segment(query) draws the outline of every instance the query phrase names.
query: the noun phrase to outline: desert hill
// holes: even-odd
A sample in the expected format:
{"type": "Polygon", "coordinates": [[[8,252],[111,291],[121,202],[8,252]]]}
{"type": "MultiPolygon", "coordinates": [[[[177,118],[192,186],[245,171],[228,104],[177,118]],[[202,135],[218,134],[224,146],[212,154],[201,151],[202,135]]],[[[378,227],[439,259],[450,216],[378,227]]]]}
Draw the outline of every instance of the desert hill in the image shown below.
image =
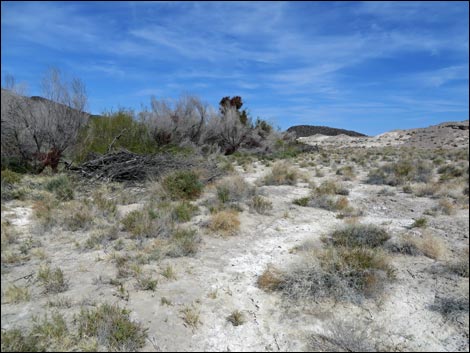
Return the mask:
{"type": "Polygon", "coordinates": [[[338,148],[355,147],[376,147],[397,146],[423,148],[468,148],[469,144],[469,120],[459,122],[446,122],[424,128],[419,128],[403,130],[395,130],[371,137],[364,136],[360,137],[355,137],[342,134],[335,136],[328,136],[324,134],[317,134],[313,136],[300,137],[299,141],[312,145],[329,146],[334,146],[338,148]]]}
{"type": "Polygon", "coordinates": [[[291,127],[286,130],[289,132],[294,132],[297,137],[303,137],[315,135],[319,134],[329,136],[336,136],[342,134],[355,137],[367,136],[367,135],[353,131],[349,130],[342,129],[323,126],[303,125],[297,125],[291,127]]]}

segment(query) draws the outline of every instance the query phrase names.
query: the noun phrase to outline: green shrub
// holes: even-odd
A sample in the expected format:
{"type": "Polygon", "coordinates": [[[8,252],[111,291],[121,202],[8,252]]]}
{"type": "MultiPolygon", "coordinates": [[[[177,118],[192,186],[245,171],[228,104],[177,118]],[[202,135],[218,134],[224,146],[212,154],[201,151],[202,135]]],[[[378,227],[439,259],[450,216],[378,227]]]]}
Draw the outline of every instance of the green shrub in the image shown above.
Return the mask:
{"type": "Polygon", "coordinates": [[[417,227],[421,228],[426,227],[427,223],[427,219],[425,218],[418,218],[420,219],[416,219],[410,227],[413,228],[417,227]]]}
{"type": "Polygon", "coordinates": [[[78,162],[84,161],[90,153],[94,153],[105,154],[113,141],[113,150],[125,149],[138,154],[148,154],[158,152],[158,145],[151,137],[147,127],[141,122],[134,119],[132,112],[127,112],[122,110],[118,112],[91,117],[86,128],[81,132],[76,153],[78,162]]]}
{"type": "Polygon", "coordinates": [[[6,170],[1,170],[1,180],[2,186],[5,185],[12,185],[16,184],[20,182],[22,178],[22,175],[18,173],[12,171],[8,169],[4,169],[6,170]]]}
{"type": "Polygon", "coordinates": [[[45,189],[53,193],[59,200],[64,201],[70,200],[74,198],[74,191],[70,179],[64,174],[53,177],[45,185],[45,189]]]}
{"type": "Polygon", "coordinates": [[[162,182],[162,185],[165,191],[169,194],[171,198],[176,199],[195,199],[199,197],[203,189],[203,185],[200,181],[197,174],[193,171],[177,171],[165,177],[162,182]]]}
{"type": "Polygon", "coordinates": [[[308,206],[309,200],[310,202],[310,197],[305,197],[301,198],[295,199],[293,201],[293,204],[298,205],[304,207],[308,206]]]}
{"type": "Polygon", "coordinates": [[[374,225],[356,224],[352,224],[346,226],[341,229],[334,231],[331,235],[332,243],[336,246],[359,247],[375,248],[383,245],[390,237],[387,232],[383,229],[374,225]]]}
{"type": "Polygon", "coordinates": [[[196,211],[197,211],[198,207],[188,202],[184,201],[179,203],[173,208],[173,209],[172,213],[175,220],[179,222],[186,222],[190,220],[196,211]]]}

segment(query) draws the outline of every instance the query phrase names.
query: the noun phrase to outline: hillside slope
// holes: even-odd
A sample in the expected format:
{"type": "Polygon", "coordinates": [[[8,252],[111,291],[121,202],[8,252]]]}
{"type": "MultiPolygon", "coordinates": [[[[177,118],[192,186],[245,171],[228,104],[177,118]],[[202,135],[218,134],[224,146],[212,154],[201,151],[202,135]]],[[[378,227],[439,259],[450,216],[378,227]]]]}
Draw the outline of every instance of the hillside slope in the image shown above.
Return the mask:
{"type": "Polygon", "coordinates": [[[336,136],[341,134],[349,136],[356,137],[367,136],[367,135],[353,131],[323,126],[303,125],[298,125],[290,127],[286,130],[289,132],[294,132],[297,137],[303,137],[310,136],[318,134],[329,136],[336,136]]]}

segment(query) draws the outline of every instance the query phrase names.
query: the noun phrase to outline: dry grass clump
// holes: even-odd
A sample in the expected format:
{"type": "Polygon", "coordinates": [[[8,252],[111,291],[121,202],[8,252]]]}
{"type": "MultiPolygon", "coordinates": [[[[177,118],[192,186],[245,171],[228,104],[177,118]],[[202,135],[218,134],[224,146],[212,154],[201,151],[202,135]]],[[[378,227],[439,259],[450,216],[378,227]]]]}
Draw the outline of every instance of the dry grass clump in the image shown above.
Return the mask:
{"type": "Polygon", "coordinates": [[[453,260],[447,263],[446,266],[449,271],[458,275],[462,277],[464,277],[468,278],[469,276],[469,249],[468,247],[463,251],[453,260]]]}
{"type": "Polygon", "coordinates": [[[197,250],[200,239],[195,229],[187,228],[176,228],[169,239],[165,251],[165,255],[172,257],[176,257],[187,256],[195,254],[197,250]]]}
{"type": "Polygon", "coordinates": [[[157,280],[153,279],[149,276],[141,276],[143,275],[139,276],[138,275],[137,280],[136,287],[141,290],[146,290],[155,291],[155,290],[157,286],[158,282],[157,280]]]}
{"type": "Polygon", "coordinates": [[[168,237],[173,228],[173,216],[168,209],[162,208],[157,210],[150,204],[146,204],[142,210],[136,210],[129,212],[126,216],[121,219],[121,223],[126,231],[130,233],[133,238],[145,238],[168,237]]]}
{"type": "Polygon", "coordinates": [[[422,251],[418,248],[415,239],[405,235],[396,240],[388,242],[384,246],[389,252],[402,254],[403,255],[418,256],[423,255],[422,251]]]}
{"type": "Polygon", "coordinates": [[[245,323],[245,319],[243,313],[238,310],[234,310],[227,318],[227,321],[231,323],[232,323],[233,326],[239,326],[245,323]]]}
{"type": "Polygon", "coordinates": [[[144,346],[147,335],[147,330],[137,323],[132,321],[129,316],[130,312],[117,306],[104,304],[93,310],[82,309],[76,319],[78,327],[78,336],[80,339],[85,338],[95,338],[100,345],[104,346],[107,350],[114,351],[136,351],[144,346]]]}
{"type": "Polygon", "coordinates": [[[38,221],[40,226],[45,230],[49,229],[58,223],[57,218],[59,202],[52,196],[47,196],[43,200],[39,200],[33,203],[33,215],[38,221]]]}
{"type": "Polygon", "coordinates": [[[455,207],[453,202],[449,199],[441,199],[443,200],[439,200],[439,202],[437,206],[433,207],[433,211],[439,213],[447,215],[454,215],[456,211],[455,212],[455,207]]]}
{"type": "Polygon", "coordinates": [[[275,163],[272,167],[271,172],[265,176],[262,180],[262,184],[267,185],[296,185],[298,178],[299,180],[300,171],[289,163],[285,161],[280,161],[275,163]]]}
{"type": "Polygon", "coordinates": [[[196,307],[190,306],[186,306],[179,312],[181,312],[183,321],[186,325],[191,327],[195,329],[201,324],[200,317],[200,311],[195,308],[196,307]]]}
{"type": "Polygon", "coordinates": [[[414,245],[426,256],[432,259],[438,260],[444,258],[448,253],[447,246],[443,240],[429,233],[426,233],[420,238],[413,239],[414,245]]]}
{"type": "Polygon", "coordinates": [[[31,296],[30,295],[29,289],[26,287],[21,287],[14,285],[12,285],[5,290],[4,297],[6,302],[9,303],[17,303],[22,302],[29,301],[31,296]]]}
{"type": "Polygon", "coordinates": [[[65,204],[60,212],[61,222],[65,229],[75,231],[88,228],[92,222],[94,217],[93,216],[92,211],[89,205],[83,202],[77,201],[72,201],[65,204]]]}
{"type": "Polygon", "coordinates": [[[15,351],[20,352],[43,352],[47,350],[52,351],[63,351],[70,350],[73,346],[74,342],[73,338],[70,334],[63,316],[58,313],[54,313],[50,321],[46,315],[42,321],[36,317],[33,318],[33,326],[29,332],[25,332],[25,330],[16,328],[6,330],[2,330],[1,350],[11,352],[15,351]]]}
{"type": "Polygon", "coordinates": [[[251,200],[249,204],[250,208],[256,211],[257,213],[262,214],[266,214],[273,208],[272,203],[271,201],[270,201],[264,197],[257,195],[256,194],[251,200]]]}
{"type": "Polygon", "coordinates": [[[356,176],[354,169],[354,166],[350,165],[348,165],[337,169],[336,174],[337,175],[343,176],[343,179],[346,180],[354,180],[356,176]]]}
{"type": "Polygon", "coordinates": [[[334,181],[329,180],[322,182],[319,187],[314,188],[313,193],[313,194],[317,196],[328,195],[341,195],[345,196],[349,195],[349,191],[345,186],[341,185],[334,181]]]}
{"type": "Polygon", "coordinates": [[[370,324],[361,324],[356,321],[352,322],[346,322],[342,321],[338,322],[335,322],[327,326],[327,334],[318,334],[318,333],[309,335],[307,343],[308,347],[308,351],[323,352],[375,352],[379,351],[369,331],[370,324]]]}
{"type": "Polygon", "coordinates": [[[284,281],[284,277],[283,273],[272,265],[268,265],[266,269],[257,279],[257,286],[262,289],[266,291],[273,291],[281,289],[283,285],[284,281]]]}
{"type": "Polygon", "coordinates": [[[222,179],[216,183],[215,188],[216,186],[217,199],[223,204],[229,203],[240,202],[254,194],[254,188],[249,185],[242,177],[237,175],[235,176],[229,176],[222,179]]]}
{"type": "Polygon", "coordinates": [[[65,278],[63,271],[58,267],[51,269],[49,265],[41,267],[38,272],[37,277],[40,284],[44,287],[45,293],[58,293],[63,292],[67,290],[69,286],[68,282],[65,278]]]}
{"type": "Polygon", "coordinates": [[[431,180],[433,173],[433,165],[427,161],[415,161],[406,159],[400,161],[386,164],[378,168],[371,170],[368,175],[367,183],[380,185],[383,184],[394,186],[401,185],[407,182],[423,182],[427,183],[431,180]]]}
{"type": "Polygon", "coordinates": [[[419,186],[414,190],[413,191],[414,195],[418,196],[419,197],[436,197],[441,189],[441,185],[437,183],[430,183],[432,184],[427,184],[420,186],[419,186]]]}
{"type": "Polygon", "coordinates": [[[343,227],[343,228],[336,230],[330,235],[332,244],[336,246],[359,247],[364,247],[375,248],[383,245],[391,237],[383,228],[369,224],[351,224],[343,227]]]}
{"type": "Polygon", "coordinates": [[[219,232],[225,235],[233,235],[237,233],[239,229],[240,225],[240,221],[239,219],[238,212],[230,210],[222,211],[212,214],[209,223],[209,228],[214,232],[219,232]]]}
{"type": "Polygon", "coordinates": [[[338,211],[343,210],[349,207],[349,200],[345,197],[337,197],[329,195],[321,195],[317,196],[312,196],[306,206],[319,208],[324,209],[330,211],[338,211]]]}

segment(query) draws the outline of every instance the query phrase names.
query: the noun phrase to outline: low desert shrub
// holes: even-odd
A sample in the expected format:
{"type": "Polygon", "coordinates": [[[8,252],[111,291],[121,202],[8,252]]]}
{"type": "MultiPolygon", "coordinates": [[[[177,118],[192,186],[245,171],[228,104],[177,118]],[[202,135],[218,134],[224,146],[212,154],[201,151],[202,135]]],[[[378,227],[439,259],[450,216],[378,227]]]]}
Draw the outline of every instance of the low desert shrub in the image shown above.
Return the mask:
{"type": "Polygon", "coordinates": [[[186,201],[182,201],[173,207],[172,214],[173,218],[178,222],[187,222],[192,218],[196,211],[197,211],[198,207],[186,201]]]}
{"type": "Polygon", "coordinates": [[[307,258],[293,269],[284,274],[282,282],[279,286],[282,291],[287,297],[295,299],[311,299],[331,298],[355,302],[359,302],[364,298],[372,298],[381,293],[385,283],[394,278],[394,270],[389,264],[388,259],[384,252],[378,249],[357,247],[352,248],[342,247],[329,247],[319,253],[318,259],[311,259],[307,258]]]}
{"type": "Polygon", "coordinates": [[[22,175],[8,169],[3,169],[5,170],[1,170],[1,181],[2,187],[4,186],[8,186],[16,184],[20,182],[22,178],[22,175]]]}
{"type": "Polygon", "coordinates": [[[65,228],[72,231],[75,231],[88,228],[92,222],[94,217],[91,210],[89,205],[83,202],[76,201],[72,201],[64,205],[63,209],[60,211],[61,221],[60,221],[65,228]]]}
{"type": "Polygon", "coordinates": [[[197,250],[200,239],[197,234],[196,230],[189,228],[176,228],[170,237],[168,247],[167,245],[166,255],[172,257],[176,257],[187,256],[195,254],[197,250]]]}
{"type": "Polygon", "coordinates": [[[410,228],[423,228],[427,226],[427,219],[425,218],[418,218],[411,224],[410,228]]]}
{"type": "Polygon", "coordinates": [[[254,190],[242,177],[238,176],[230,176],[224,178],[217,182],[216,186],[217,198],[222,204],[242,201],[253,194],[254,190]]]}
{"type": "Polygon", "coordinates": [[[258,195],[253,197],[249,204],[251,208],[260,214],[265,214],[270,210],[272,210],[273,206],[272,207],[272,202],[265,198],[261,196],[258,195]]]}
{"type": "Polygon", "coordinates": [[[63,271],[58,267],[51,269],[49,265],[47,265],[40,268],[37,275],[38,280],[43,287],[46,293],[58,293],[63,292],[67,290],[69,286],[68,282],[65,278],[63,271]]]}
{"type": "Polygon", "coordinates": [[[225,235],[233,235],[237,233],[239,229],[240,225],[240,221],[239,219],[238,212],[230,210],[226,211],[221,211],[216,213],[211,216],[209,223],[209,228],[214,232],[219,232],[225,235]]]}
{"type": "Polygon", "coordinates": [[[147,330],[137,323],[132,321],[129,316],[130,312],[115,305],[104,304],[97,308],[92,310],[82,309],[76,319],[78,327],[78,335],[80,338],[91,337],[97,339],[99,344],[104,346],[107,350],[116,351],[136,351],[144,346],[147,335],[147,330]]]}
{"type": "Polygon", "coordinates": [[[291,165],[291,164],[285,161],[279,161],[273,165],[270,173],[266,175],[263,179],[263,185],[295,185],[299,177],[299,170],[291,165]]]}
{"type": "Polygon", "coordinates": [[[162,181],[162,185],[164,189],[169,195],[172,199],[182,199],[191,200],[195,199],[199,197],[203,189],[203,185],[199,179],[198,175],[193,171],[178,171],[173,173],[166,176],[162,181]]]}
{"type": "Polygon", "coordinates": [[[447,254],[447,248],[444,241],[436,236],[429,233],[426,233],[420,238],[413,239],[415,246],[426,256],[432,259],[438,260],[444,258],[447,254]]]}
{"type": "Polygon", "coordinates": [[[293,201],[293,204],[304,207],[307,207],[310,200],[310,197],[305,197],[301,198],[295,199],[293,201]]]}
{"type": "Polygon", "coordinates": [[[374,225],[366,224],[350,224],[340,229],[336,230],[330,235],[332,243],[336,246],[359,247],[364,247],[375,248],[383,245],[391,237],[384,229],[374,225]]]}
{"type": "Polygon", "coordinates": [[[74,197],[74,191],[72,183],[67,175],[63,174],[56,176],[52,177],[44,186],[47,191],[54,193],[57,199],[63,201],[72,200],[74,197]]]}

